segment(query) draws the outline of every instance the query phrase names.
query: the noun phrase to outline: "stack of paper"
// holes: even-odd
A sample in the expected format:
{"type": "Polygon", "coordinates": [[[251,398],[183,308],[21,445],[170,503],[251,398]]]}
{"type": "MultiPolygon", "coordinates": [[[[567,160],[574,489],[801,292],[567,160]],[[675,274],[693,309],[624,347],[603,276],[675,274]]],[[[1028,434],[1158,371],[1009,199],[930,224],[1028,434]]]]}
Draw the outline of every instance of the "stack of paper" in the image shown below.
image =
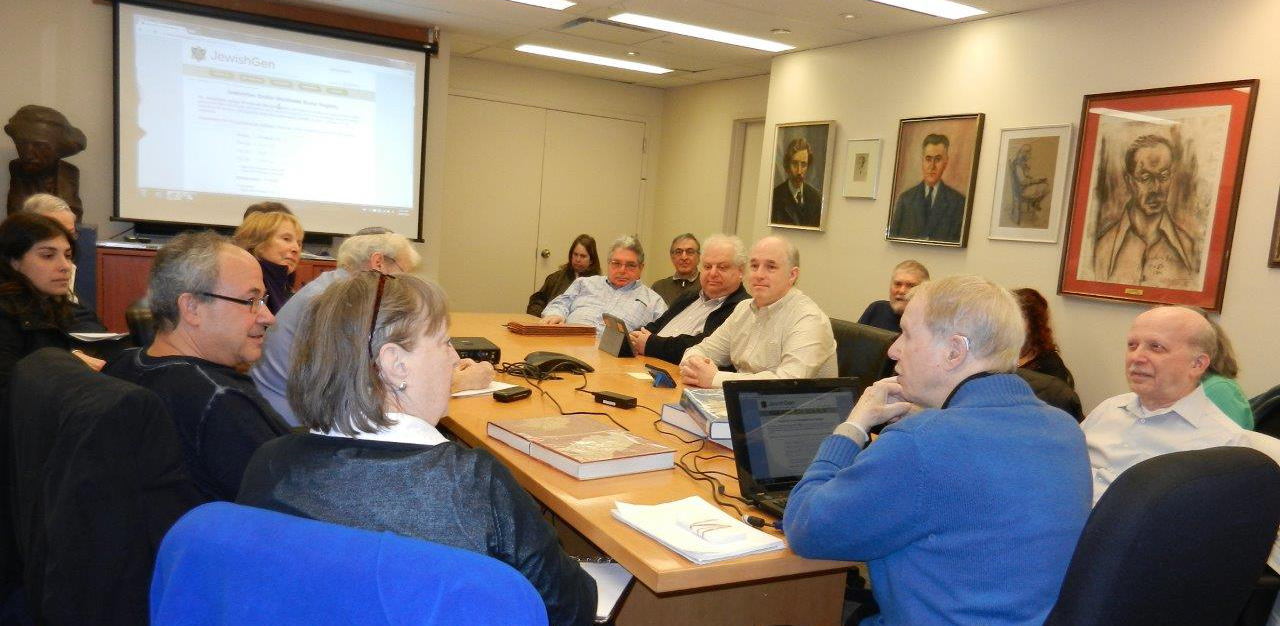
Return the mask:
{"type": "Polygon", "coordinates": [[[782,549],[785,543],[780,539],[751,527],[698,496],[691,496],[681,500],[655,505],[638,505],[617,501],[612,512],[613,517],[646,535],[695,563],[700,565],[742,556],[782,549]],[[731,542],[715,543],[702,538],[681,521],[695,519],[714,521],[742,531],[743,538],[731,542]]]}
{"type": "Polygon", "coordinates": [[[508,388],[516,387],[518,385],[496,381],[491,381],[489,385],[484,388],[458,391],[451,394],[451,397],[458,398],[475,396],[479,395],[492,394],[493,392],[508,388]]]}

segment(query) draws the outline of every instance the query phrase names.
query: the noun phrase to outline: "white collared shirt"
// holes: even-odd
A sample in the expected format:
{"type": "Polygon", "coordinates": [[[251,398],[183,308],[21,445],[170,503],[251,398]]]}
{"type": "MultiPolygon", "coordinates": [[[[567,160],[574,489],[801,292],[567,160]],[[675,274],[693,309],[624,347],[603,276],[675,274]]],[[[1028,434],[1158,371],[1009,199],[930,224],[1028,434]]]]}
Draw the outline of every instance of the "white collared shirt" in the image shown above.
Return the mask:
{"type": "Polygon", "coordinates": [[[395,422],[389,427],[376,433],[362,432],[353,437],[335,430],[326,432],[312,429],[313,434],[373,441],[381,441],[432,446],[449,441],[436,428],[425,421],[414,416],[402,413],[388,413],[387,417],[395,422]]]}
{"type": "Polygon", "coordinates": [[[1119,475],[1134,465],[1150,458],[1168,453],[1222,446],[1253,446],[1248,433],[1225,415],[1204,393],[1202,385],[1166,409],[1151,411],[1143,408],[1135,393],[1122,394],[1103,401],[1080,425],[1085,434],[1093,474],[1094,504],[1119,475]]]}
{"type": "Polygon", "coordinates": [[[700,292],[699,297],[671,319],[663,328],[658,331],[657,336],[664,337],[673,337],[683,335],[695,335],[703,332],[708,316],[722,305],[728,295],[713,299],[707,299],[704,292],[700,292]]]}

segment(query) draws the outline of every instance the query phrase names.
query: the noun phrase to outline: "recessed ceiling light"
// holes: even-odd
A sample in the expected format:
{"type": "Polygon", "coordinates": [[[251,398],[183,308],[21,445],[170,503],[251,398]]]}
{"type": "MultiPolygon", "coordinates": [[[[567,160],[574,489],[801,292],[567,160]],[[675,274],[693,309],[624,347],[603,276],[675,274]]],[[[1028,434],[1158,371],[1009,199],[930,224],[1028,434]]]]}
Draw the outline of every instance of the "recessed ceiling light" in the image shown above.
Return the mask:
{"type": "Polygon", "coordinates": [[[949,0],[872,0],[880,3],[953,20],[985,14],[987,11],[949,0]]]}
{"type": "Polygon", "coordinates": [[[640,54],[634,50],[630,50],[625,53],[629,56],[637,56],[640,54]]]}
{"type": "Polygon", "coordinates": [[[784,28],[773,28],[770,32],[776,35],[787,35],[791,34],[791,30],[784,28]]]}
{"type": "Polygon", "coordinates": [[[609,20],[636,26],[739,46],[771,52],[779,52],[794,49],[794,46],[766,40],[653,17],[629,13],[623,13],[612,16],[609,20]]]}
{"type": "Polygon", "coordinates": [[[573,6],[577,3],[566,0],[510,0],[508,1],[557,10],[563,10],[573,6]]]}
{"type": "Polygon", "coordinates": [[[517,51],[575,61],[600,65],[654,74],[664,74],[673,71],[667,68],[630,61],[615,59],[589,54],[563,50],[536,45],[524,44],[515,48],[517,51]]]}
{"type": "Polygon", "coordinates": [[[853,20],[857,17],[855,14],[851,13],[845,13],[840,15],[843,19],[849,20],[853,20]]]}

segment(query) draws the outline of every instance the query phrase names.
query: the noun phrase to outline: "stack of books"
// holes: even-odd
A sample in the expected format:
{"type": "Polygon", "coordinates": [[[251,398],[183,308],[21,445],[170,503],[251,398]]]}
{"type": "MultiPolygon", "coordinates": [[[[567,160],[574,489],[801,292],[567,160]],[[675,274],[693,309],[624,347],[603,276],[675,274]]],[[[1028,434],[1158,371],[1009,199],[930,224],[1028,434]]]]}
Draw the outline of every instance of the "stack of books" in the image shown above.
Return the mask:
{"type": "Polygon", "coordinates": [[[571,476],[583,480],[673,468],[675,451],[669,447],[647,440],[615,426],[603,424],[587,417],[578,415],[567,415],[497,421],[488,423],[488,435],[571,476]]]}
{"type": "Polygon", "coordinates": [[[540,336],[595,336],[596,330],[593,325],[563,324],[552,325],[537,323],[530,324],[514,321],[506,323],[506,328],[511,332],[521,335],[540,336]]]}
{"type": "Polygon", "coordinates": [[[732,448],[731,437],[723,389],[712,389],[684,388],[679,405],[664,405],[661,414],[663,421],[699,437],[710,439],[713,443],[732,448]]]}

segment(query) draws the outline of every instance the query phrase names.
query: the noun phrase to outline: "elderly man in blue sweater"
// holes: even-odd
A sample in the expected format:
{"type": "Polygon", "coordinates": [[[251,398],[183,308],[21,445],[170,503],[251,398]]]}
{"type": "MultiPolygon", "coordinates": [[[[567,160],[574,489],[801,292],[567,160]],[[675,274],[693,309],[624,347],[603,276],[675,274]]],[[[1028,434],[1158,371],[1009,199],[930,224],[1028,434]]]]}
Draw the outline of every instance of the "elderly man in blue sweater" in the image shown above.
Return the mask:
{"type": "Polygon", "coordinates": [[[1017,302],[1007,290],[978,276],[959,276],[922,284],[914,290],[902,319],[903,333],[889,350],[898,374],[869,386],[849,416],[821,446],[811,466],[791,494],[783,523],[792,549],[804,557],[867,561],[880,613],[872,624],[1042,624],[1052,606],[1091,505],[1089,461],[1083,434],[1069,415],[1038,400],[1024,381],[1012,373],[1026,333],[1017,302]],[[881,423],[891,423],[869,447],[867,431],[881,423]]]}

